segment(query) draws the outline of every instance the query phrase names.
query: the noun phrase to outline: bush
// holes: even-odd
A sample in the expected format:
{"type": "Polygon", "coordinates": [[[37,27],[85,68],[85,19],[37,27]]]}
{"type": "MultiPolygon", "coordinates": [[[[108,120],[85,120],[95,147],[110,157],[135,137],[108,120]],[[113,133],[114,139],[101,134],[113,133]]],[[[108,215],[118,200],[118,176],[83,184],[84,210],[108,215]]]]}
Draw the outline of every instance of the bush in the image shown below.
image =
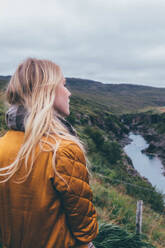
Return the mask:
{"type": "Polygon", "coordinates": [[[98,248],[134,248],[153,248],[155,247],[146,242],[142,241],[140,236],[135,234],[126,232],[125,230],[115,225],[109,224],[101,224],[99,229],[100,229],[99,233],[95,240],[93,241],[94,245],[98,248]]]}
{"type": "Polygon", "coordinates": [[[104,138],[101,131],[100,130],[96,128],[86,127],[84,130],[84,131],[88,136],[89,134],[90,139],[91,137],[92,139],[95,143],[97,148],[100,149],[101,149],[102,145],[103,147],[104,142],[104,138]]]}
{"type": "Polygon", "coordinates": [[[104,145],[103,145],[101,150],[109,161],[109,162],[113,164],[117,162],[117,161],[121,159],[121,150],[120,145],[116,142],[105,142],[104,145]]]}
{"type": "Polygon", "coordinates": [[[103,153],[104,157],[106,158],[109,163],[113,164],[117,162],[117,161],[121,159],[121,149],[120,145],[116,142],[112,142],[106,141],[105,142],[104,137],[102,133],[99,129],[95,128],[87,127],[84,130],[84,131],[93,141],[95,143],[96,149],[99,152],[103,153]]]}

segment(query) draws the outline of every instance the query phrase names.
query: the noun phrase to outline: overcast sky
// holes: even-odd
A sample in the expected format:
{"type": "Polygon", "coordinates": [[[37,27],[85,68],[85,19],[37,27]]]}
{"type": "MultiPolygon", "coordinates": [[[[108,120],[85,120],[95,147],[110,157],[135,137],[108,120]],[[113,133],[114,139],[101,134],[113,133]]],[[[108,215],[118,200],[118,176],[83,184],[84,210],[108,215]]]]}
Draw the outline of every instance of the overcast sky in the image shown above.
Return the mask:
{"type": "Polygon", "coordinates": [[[20,62],[28,57],[33,57],[50,59],[61,66],[66,77],[77,77],[100,81],[106,83],[122,83],[139,84],[160,87],[165,87],[165,0],[27,0],[6,0],[1,1],[0,12],[0,75],[8,75],[13,73],[20,62]]]}

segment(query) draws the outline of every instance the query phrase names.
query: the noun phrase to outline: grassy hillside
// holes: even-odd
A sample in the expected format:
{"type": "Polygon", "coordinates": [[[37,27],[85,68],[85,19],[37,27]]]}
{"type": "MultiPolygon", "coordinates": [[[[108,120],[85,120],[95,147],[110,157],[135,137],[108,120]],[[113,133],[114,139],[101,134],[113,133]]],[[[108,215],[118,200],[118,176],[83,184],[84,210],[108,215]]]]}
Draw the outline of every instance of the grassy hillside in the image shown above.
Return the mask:
{"type": "MultiPolygon", "coordinates": [[[[96,207],[99,219],[100,222],[109,223],[120,227],[130,233],[135,233],[136,213],[136,200],[132,197],[127,195],[122,187],[123,186],[118,187],[111,185],[111,183],[106,182],[99,177],[95,174],[92,180],[92,187],[94,195],[94,203],[96,207]]],[[[165,240],[165,219],[163,215],[155,212],[151,208],[144,204],[143,211],[143,220],[142,231],[144,240],[149,240],[147,241],[151,243],[157,248],[164,248],[165,240]]],[[[112,246],[112,248],[117,247],[121,247],[119,246],[112,246]]],[[[147,247],[146,245],[141,247],[147,247]]],[[[135,245],[131,247],[136,247],[135,245]]]]}

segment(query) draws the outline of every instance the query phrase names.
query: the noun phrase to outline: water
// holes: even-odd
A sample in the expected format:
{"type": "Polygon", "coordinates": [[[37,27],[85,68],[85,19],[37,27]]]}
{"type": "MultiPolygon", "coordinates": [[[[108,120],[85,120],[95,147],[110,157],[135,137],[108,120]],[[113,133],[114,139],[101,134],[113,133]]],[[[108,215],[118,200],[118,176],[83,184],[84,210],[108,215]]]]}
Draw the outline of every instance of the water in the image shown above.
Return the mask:
{"type": "Polygon", "coordinates": [[[134,168],[143,176],[147,178],[153,186],[156,186],[156,189],[160,192],[164,194],[165,194],[165,176],[162,174],[164,170],[161,161],[157,157],[149,156],[140,151],[148,147],[148,145],[144,138],[140,135],[136,135],[132,133],[130,133],[129,138],[131,138],[132,142],[124,147],[124,150],[126,153],[131,159],[133,163],[134,168]]]}

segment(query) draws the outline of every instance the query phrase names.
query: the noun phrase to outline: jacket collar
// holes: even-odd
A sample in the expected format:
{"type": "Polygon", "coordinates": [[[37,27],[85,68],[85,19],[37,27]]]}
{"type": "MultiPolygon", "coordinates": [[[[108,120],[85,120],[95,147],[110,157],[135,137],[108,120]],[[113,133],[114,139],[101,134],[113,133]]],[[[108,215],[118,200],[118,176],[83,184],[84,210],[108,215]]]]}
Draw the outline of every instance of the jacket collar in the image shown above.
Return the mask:
{"type": "MultiPolygon", "coordinates": [[[[12,129],[18,131],[25,131],[25,123],[27,116],[27,110],[23,107],[25,106],[19,105],[12,105],[6,113],[6,123],[9,129],[12,129]]],[[[68,130],[70,133],[70,134],[75,136],[77,135],[75,130],[70,123],[63,118],[58,116],[58,118],[62,123],[68,130]]]]}

